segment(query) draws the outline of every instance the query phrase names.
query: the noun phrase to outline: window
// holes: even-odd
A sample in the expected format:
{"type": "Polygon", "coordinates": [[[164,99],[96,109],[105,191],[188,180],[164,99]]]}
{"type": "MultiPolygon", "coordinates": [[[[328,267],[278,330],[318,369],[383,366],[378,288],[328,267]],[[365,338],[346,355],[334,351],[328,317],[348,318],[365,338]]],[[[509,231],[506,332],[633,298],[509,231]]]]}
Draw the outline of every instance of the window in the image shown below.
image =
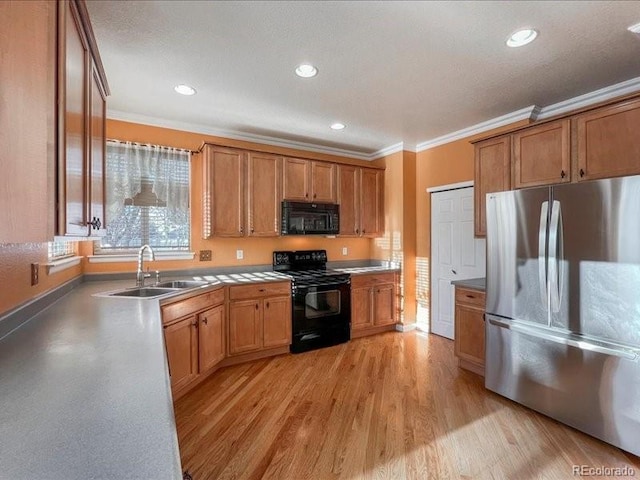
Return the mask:
{"type": "Polygon", "coordinates": [[[107,146],[105,169],[106,234],[95,248],[95,254],[121,253],[137,249],[141,246],[147,244],[159,251],[189,250],[190,222],[189,201],[190,151],[159,146],[145,145],[109,140],[107,146]]]}
{"type": "Polygon", "coordinates": [[[75,256],[76,254],[76,242],[48,242],[48,260],[50,261],[57,260],[68,257],[75,256]]]}

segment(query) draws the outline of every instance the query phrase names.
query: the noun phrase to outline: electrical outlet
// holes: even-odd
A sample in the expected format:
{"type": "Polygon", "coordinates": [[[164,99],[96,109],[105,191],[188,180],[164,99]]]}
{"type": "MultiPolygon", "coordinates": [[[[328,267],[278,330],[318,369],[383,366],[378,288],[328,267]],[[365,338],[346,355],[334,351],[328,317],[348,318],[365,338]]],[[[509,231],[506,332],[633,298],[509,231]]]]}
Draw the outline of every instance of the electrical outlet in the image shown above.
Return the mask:
{"type": "Polygon", "coordinates": [[[212,251],[210,250],[200,250],[199,253],[199,260],[202,261],[211,261],[212,259],[212,251]]]}
{"type": "Polygon", "coordinates": [[[343,256],[347,256],[348,254],[348,248],[346,247],[342,247],[342,254],[343,256]]]}
{"type": "Polygon", "coordinates": [[[31,266],[31,285],[34,286],[38,284],[39,280],[39,264],[37,263],[32,263],[31,266]]]}
{"type": "Polygon", "coordinates": [[[243,251],[244,250],[237,250],[236,252],[236,256],[237,260],[242,260],[244,258],[243,251]]]}

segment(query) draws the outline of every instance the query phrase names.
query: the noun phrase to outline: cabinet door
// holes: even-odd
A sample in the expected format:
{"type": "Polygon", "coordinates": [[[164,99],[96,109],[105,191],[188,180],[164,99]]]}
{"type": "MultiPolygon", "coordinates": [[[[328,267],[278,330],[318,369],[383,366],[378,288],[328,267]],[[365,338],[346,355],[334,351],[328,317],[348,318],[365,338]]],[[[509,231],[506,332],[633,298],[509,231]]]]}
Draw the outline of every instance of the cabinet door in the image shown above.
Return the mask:
{"type": "Polygon", "coordinates": [[[285,158],[283,164],[283,197],[285,200],[300,201],[309,201],[310,189],[310,162],[302,159],[285,158]]]}
{"type": "Polygon", "coordinates": [[[248,202],[248,236],[278,236],[280,231],[281,191],[281,157],[251,151],[248,155],[248,190],[247,194],[248,202]]]}
{"type": "Polygon", "coordinates": [[[106,144],[105,128],[106,108],[106,96],[96,68],[92,66],[90,98],[90,147],[89,151],[90,157],[90,205],[87,223],[92,222],[89,231],[89,236],[104,236],[105,232],[104,172],[104,168],[106,144]]]}
{"type": "Polygon", "coordinates": [[[375,169],[362,168],[360,182],[360,205],[361,209],[360,216],[360,227],[362,236],[371,237],[375,237],[381,235],[384,230],[384,182],[383,171],[375,169]]]}
{"type": "Polygon", "coordinates": [[[49,1],[0,1],[0,134],[0,149],[2,157],[2,180],[0,186],[0,244],[11,243],[45,242],[53,239],[55,220],[55,143],[56,123],[55,118],[56,96],[56,3],[49,1]]]}
{"type": "Polygon", "coordinates": [[[386,325],[395,323],[395,289],[393,284],[384,284],[374,287],[373,288],[374,310],[374,325],[386,325]]]}
{"type": "Polygon", "coordinates": [[[530,128],[519,132],[513,135],[514,161],[514,187],[519,188],[554,184],[570,182],[570,121],[566,119],[530,128]]]}
{"type": "Polygon", "coordinates": [[[60,150],[59,161],[59,204],[58,235],[68,235],[87,236],[89,229],[86,220],[88,216],[87,206],[87,168],[88,164],[87,153],[87,124],[88,100],[87,83],[90,58],[87,42],[82,30],[77,8],[74,2],[60,2],[60,66],[59,97],[62,103],[61,108],[59,132],[59,146],[60,150]]]}
{"type": "Polygon", "coordinates": [[[260,305],[260,300],[246,300],[230,302],[229,307],[229,354],[231,355],[249,352],[259,350],[262,346],[262,327],[260,305]]]}
{"type": "Polygon", "coordinates": [[[244,172],[245,152],[239,150],[229,149],[208,145],[204,149],[203,180],[203,237],[206,239],[217,236],[226,237],[238,237],[244,235],[244,203],[243,199],[244,185],[244,172]]]}
{"type": "Polygon", "coordinates": [[[619,104],[605,107],[580,115],[576,117],[577,145],[578,181],[606,178],[619,176],[640,174],[640,136],[637,129],[640,124],[640,98],[619,104]]]}
{"type": "Polygon", "coordinates": [[[352,288],[351,293],[351,326],[352,330],[357,330],[373,326],[372,303],[372,288],[368,287],[364,288],[352,288]]]}
{"type": "Polygon", "coordinates": [[[198,315],[198,320],[199,324],[198,331],[198,345],[199,367],[199,372],[206,372],[222,360],[225,356],[225,346],[226,342],[224,328],[224,305],[219,305],[198,315]]]}
{"type": "Polygon", "coordinates": [[[164,327],[165,342],[172,388],[177,389],[193,380],[198,375],[198,351],[197,319],[194,315],[172,324],[164,327]]]}
{"type": "Polygon", "coordinates": [[[482,308],[466,305],[456,303],[455,310],[455,354],[460,358],[474,363],[480,366],[484,366],[485,360],[485,327],[483,317],[484,312],[482,308]]]}
{"type": "Polygon", "coordinates": [[[263,329],[264,333],[263,340],[263,346],[266,348],[290,345],[292,340],[292,321],[291,298],[288,296],[284,297],[274,297],[263,299],[263,329]]]}
{"type": "Polygon", "coordinates": [[[359,228],[359,213],[360,208],[359,197],[360,192],[359,187],[359,168],[348,165],[339,165],[337,174],[338,176],[338,200],[340,211],[340,236],[358,236],[360,231],[359,228]]]}
{"type": "Polygon", "coordinates": [[[511,189],[510,178],[510,137],[506,136],[481,142],[475,144],[475,172],[474,191],[475,195],[474,224],[476,236],[486,236],[486,193],[506,191],[511,189]]]}
{"type": "Polygon", "coordinates": [[[324,162],[315,162],[311,162],[311,199],[315,202],[332,203],[336,203],[337,192],[336,185],[336,164],[324,162]]]}

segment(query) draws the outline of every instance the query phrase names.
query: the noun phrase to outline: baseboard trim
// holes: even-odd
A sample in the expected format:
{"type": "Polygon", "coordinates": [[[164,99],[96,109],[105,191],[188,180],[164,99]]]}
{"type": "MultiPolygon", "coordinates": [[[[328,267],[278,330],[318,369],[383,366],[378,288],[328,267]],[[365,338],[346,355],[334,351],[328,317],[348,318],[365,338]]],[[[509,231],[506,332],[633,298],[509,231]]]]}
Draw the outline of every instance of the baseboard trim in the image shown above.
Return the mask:
{"type": "Polygon", "coordinates": [[[396,324],[395,326],[396,330],[402,332],[406,332],[414,330],[417,328],[417,323],[413,322],[415,323],[403,324],[396,324]]]}

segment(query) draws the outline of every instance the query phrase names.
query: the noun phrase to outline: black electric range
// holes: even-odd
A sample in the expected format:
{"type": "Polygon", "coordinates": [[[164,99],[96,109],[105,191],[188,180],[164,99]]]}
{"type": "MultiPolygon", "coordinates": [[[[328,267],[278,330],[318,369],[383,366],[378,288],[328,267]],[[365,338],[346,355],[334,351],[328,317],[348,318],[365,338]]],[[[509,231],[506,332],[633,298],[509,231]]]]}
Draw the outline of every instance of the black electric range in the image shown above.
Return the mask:
{"type": "Polygon", "coordinates": [[[350,275],[326,268],[327,255],[325,250],[310,250],[306,251],[273,251],[273,270],[290,277],[292,284],[292,337],[291,352],[298,353],[343,343],[350,340],[350,275]]]}

